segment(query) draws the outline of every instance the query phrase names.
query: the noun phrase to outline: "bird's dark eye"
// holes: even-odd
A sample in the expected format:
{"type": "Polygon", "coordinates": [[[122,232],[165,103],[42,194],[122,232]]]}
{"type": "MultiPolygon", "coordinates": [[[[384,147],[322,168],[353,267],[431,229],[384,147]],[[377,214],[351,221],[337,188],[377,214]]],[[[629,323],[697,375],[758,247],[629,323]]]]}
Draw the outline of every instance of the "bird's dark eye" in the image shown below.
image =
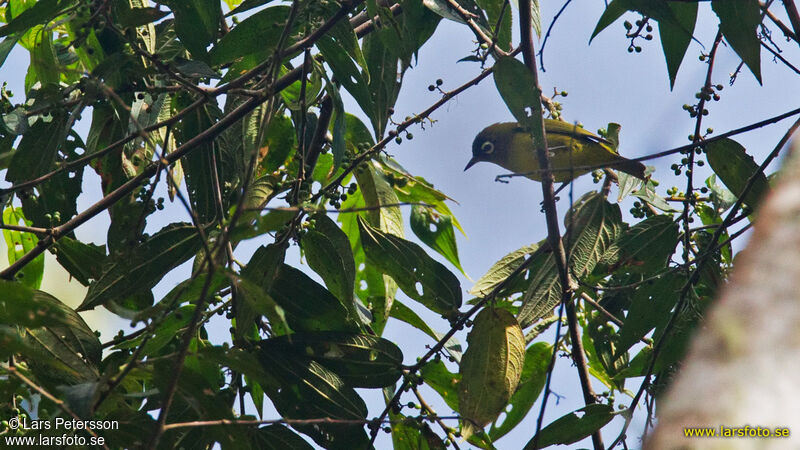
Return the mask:
{"type": "Polygon", "coordinates": [[[481,146],[481,151],[485,154],[489,154],[493,153],[494,149],[494,144],[489,141],[485,141],[481,146]]]}

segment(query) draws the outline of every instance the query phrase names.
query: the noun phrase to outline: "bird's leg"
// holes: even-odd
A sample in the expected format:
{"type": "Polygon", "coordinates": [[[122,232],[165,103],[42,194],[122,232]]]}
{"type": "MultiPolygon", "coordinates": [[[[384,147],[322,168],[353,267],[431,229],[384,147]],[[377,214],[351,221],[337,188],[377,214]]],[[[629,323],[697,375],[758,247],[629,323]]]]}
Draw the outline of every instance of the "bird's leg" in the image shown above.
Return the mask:
{"type": "MultiPolygon", "coordinates": [[[[558,195],[563,189],[569,185],[570,181],[568,181],[563,183],[555,190],[554,195],[554,200],[557,201],[559,200],[559,197],[557,197],[557,193],[558,195]]],[[[543,206],[543,202],[544,201],[540,202],[541,211],[544,212],[543,206]]]]}
{"type": "MultiPolygon", "coordinates": [[[[563,183],[558,187],[554,193],[554,195],[558,195],[561,191],[569,185],[570,181],[568,181],[563,183]]],[[[556,196],[556,200],[558,199],[556,196]]]]}

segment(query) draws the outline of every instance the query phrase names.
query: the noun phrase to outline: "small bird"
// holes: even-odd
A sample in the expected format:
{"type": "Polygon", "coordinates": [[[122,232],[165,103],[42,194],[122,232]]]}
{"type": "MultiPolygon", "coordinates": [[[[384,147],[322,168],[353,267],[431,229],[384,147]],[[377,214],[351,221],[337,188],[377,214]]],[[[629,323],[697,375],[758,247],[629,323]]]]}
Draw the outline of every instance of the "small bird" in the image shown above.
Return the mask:
{"type": "MultiPolygon", "coordinates": [[[[567,182],[578,176],[589,172],[589,169],[570,169],[575,167],[590,166],[601,166],[619,170],[641,179],[646,179],[645,167],[642,163],[624,158],[617,153],[610,141],[569,123],[544,118],[547,144],[553,174],[555,182],[567,182]]],[[[496,164],[514,173],[521,174],[535,181],[541,181],[542,175],[530,133],[514,121],[489,125],[476,136],[472,146],[472,158],[464,169],[465,171],[478,162],[485,161],[496,164]]]]}

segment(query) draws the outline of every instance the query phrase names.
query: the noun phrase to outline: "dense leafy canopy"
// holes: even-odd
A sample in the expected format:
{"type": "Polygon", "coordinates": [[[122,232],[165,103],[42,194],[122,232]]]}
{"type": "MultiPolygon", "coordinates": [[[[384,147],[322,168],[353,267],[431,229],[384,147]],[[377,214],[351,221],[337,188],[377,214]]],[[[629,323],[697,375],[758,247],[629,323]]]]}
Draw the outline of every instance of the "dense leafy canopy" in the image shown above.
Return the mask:
{"type": "MultiPolygon", "coordinates": [[[[109,448],[293,448],[310,448],[306,438],[325,448],[367,449],[384,426],[397,449],[440,448],[457,443],[462,429],[472,445],[487,449],[521,422],[547,389],[556,353],[565,351],[592,379],[581,379],[586,406],[530,432],[527,448],[574,443],[608,425],[622,404],[634,411],[642,395],[657,397],[679,365],[692,332],[734,262],[728,227],[750,219],[770,186],[763,167],[734,139],[694,135],[673,166],[676,175],[687,174],[687,190],[660,193],[656,177],[643,181],[621,174],[595,172],[606,185],[577,199],[566,214],[562,241],[571,285],[565,284],[552,239],[524,246],[492,265],[463,299],[456,231],[464,231],[448,206],[449,197],[384,153],[387,144],[413,138],[408,129],[481,79],[491,75],[510,110],[526,129],[542,125],[538,110],[558,119],[561,105],[542,95],[530,67],[516,59],[511,27],[520,11],[504,0],[296,1],[279,4],[266,0],[184,1],[112,0],[9,0],[0,7],[0,65],[17,45],[30,53],[23,92],[0,91],[0,156],[2,227],[10,265],[0,270],[0,413],[50,420],[56,417],[118,420],[120,429],[97,431],[109,448]],[[478,78],[444,95],[435,105],[399,123],[392,119],[405,74],[443,18],[462,22],[479,41],[464,63],[475,65],[478,78]],[[76,311],[42,290],[45,250],[89,292],[76,311]],[[437,343],[413,365],[404,365],[405,344],[380,337],[388,320],[401,320],[431,337],[437,343]],[[102,340],[77,312],[101,307],[135,323],[137,331],[102,340]],[[79,241],[74,230],[106,210],[110,219],[104,246],[79,241]],[[425,383],[462,419],[460,425],[434,413],[415,386],[425,383]],[[171,270],[192,260],[192,274],[164,296],[152,290],[171,270]],[[78,208],[84,178],[97,173],[103,197],[87,208],[78,208]],[[230,321],[230,344],[211,341],[206,329],[215,313],[230,321]],[[358,388],[384,389],[385,410],[372,418],[358,388]],[[716,174],[699,190],[689,174],[704,156],[716,174]],[[144,231],[169,211],[188,211],[192,221],[171,223],[150,234],[144,231]],[[314,277],[285,261],[290,243],[298,244],[314,277]],[[261,245],[248,261],[237,260],[237,246],[246,239],[261,245]],[[453,335],[474,320],[465,355],[453,335]],[[426,248],[407,237],[401,205],[410,205],[410,230],[426,248]],[[630,215],[623,216],[619,203],[630,195],[636,199],[630,215]],[[258,417],[238,414],[246,399],[257,407],[258,417]],[[427,324],[418,313],[425,308],[443,319],[427,324]],[[344,91],[355,100],[360,112],[345,110],[344,91]],[[645,376],[637,395],[627,380],[645,376]],[[607,195],[614,180],[620,187],[616,202],[607,195]],[[555,346],[539,335],[556,329],[555,346]],[[268,400],[281,417],[263,415],[268,400]],[[78,122],[89,124],[88,133],[78,133],[78,122]],[[170,202],[156,196],[157,188],[166,191],[170,202]],[[405,409],[411,397],[421,410],[405,409]],[[604,390],[595,397],[590,381],[604,390]]],[[[598,20],[593,38],[625,15],[640,18],[623,24],[634,52],[657,24],[671,86],[684,60],[696,28],[699,2],[612,0],[598,20]]],[[[720,98],[710,72],[716,49],[725,41],[761,83],[761,53],[765,15],[757,0],[713,0],[720,33],[704,56],[710,75],[687,110],[700,126],[707,102],[720,98]]],[[[540,33],[538,1],[528,1],[535,31],[540,33]]],[[[619,127],[610,123],[604,137],[617,145],[619,127]]],[[[796,41],[800,31],[781,24],[786,35],[796,41]]]]}

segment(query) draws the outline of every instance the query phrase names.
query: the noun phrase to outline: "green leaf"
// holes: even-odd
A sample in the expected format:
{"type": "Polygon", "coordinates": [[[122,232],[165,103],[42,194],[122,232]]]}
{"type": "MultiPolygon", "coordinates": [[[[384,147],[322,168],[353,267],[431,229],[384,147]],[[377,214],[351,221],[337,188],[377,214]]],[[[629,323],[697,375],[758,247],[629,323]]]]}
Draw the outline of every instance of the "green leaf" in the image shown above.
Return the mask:
{"type": "MultiPolygon", "coordinates": [[[[582,277],[591,273],[606,251],[624,230],[619,206],[608,203],[599,193],[590,192],[578,200],[565,219],[567,227],[564,238],[564,244],[570,257],[569,262],[570,269],[574,276],[582,277]]],[[[551,310],[561,301],[561,287],[554,260],[548,247],[538,249],[532,257],[537,259],[531,263],[531,282],[524,296],[517,316],[523,328],[550,314],[551,310]]]]}
{"type": "Polygon", "coordinates": [[[420,240],[443,256],[460,271],[464,272],[459,260],[452,220],[449,216],[437,214],[432,208],[417,205],[413,205],[410,220],[411,228],[414,233],[420,240]]]}
{"type": "Polygon", "coordinates": [[[536,342],[526,350],[524,363],[518,387],[509,401],[510,410],[506,407],[506,415],[499,424],[496,420],[492,425],[488,435],[492,441],[496,441],[510,431],[523,420],[539,396],[545,384],[548,368],[552,353],[552,345],[542,342],[536,342]]]}
{"type": "MultiPolygon", "coordinates": [[[[0,43],[0,67],[4,64],[8,56],[18,41],[18,37],[14,36],[9,36],[0,43]]],[[[9,127],[13,130],[17,130],[20,132],[15,132],[15,134],[21,134],[25,131],[16,127],[9,127]]],[[[4,115],[3,121],[5,122],[4,125],[8,126],[8,121],[4,115]]],[[[27,127],[27,119],[25,119],[24,126],[27,127]]],[[[19,111],[15,108],[15,112],[19,113],[19,111]]],[[[17,123],[21,124],[21,121],[18,120],[17,123]]]]}
{"type": "Polygon", "coordinates": [[[289,330],[289,325],[286,319],[285,312],[277,303],[260,285],[245,278],[234,278],[234,284],[237,288],[242,301],[236,311],[237,319],[235,333],[235,338],[244,339],[247,334],[257,323],[256,318],[259,316],[264,316],[268,318],[274,336],[279,335],[287,334],[289,330]]]}
{"type": "Polygon", "coordinates": [[[532,244],[516,250],[508,254],[493,264],[491,268],[478,280],[469,292],[470,294],[481,297],[487,295],[506,279],[525,261],[525,257],[534,254],[539,248],[541,244],[532,244]]]}
{"type": "Polygon", "coordinates": [[[752,156],[748,154],[743,146],[734,140],[726,138],[706,144],[706,152],[708,163],[721,180],[737,197],[741,197],[752,176],[752,184],[742,200],[747,205],[752,208],[757,208],[761,200],[769,189],[769,184],[764,173],[758,171],[759,167],[754,160],[752,156]]]}
{"type": "Polygon", "coordinates": [[[460,374],[450,372],[441,360],[435,360],[429,362],[422,367],[420,374],[425,383],[438,393],[449,407],[455,411],[459,411],[459,404],[458,389],[461,378],[460,374]]]}
{"type": "Polygon", "coordinates": [[[331,153],[333,154],[333,166],[335,170],[340,166],[346,153],[346,143],[345,139],[346,133],[346,123],[344,106],[337,86],[330,82],[326,84],[329,93],[333,101],[333,117],[331,125],[332,133],[331,153]]]}
{"type": "Polygon", "coordinates": [[[240,241],[260,236],[270,232],[274,232],[278,231],[292,219],[296,215],[296,211],[279,209],[269,211],[265,214],[257,216],[248,221],[241,220],[237,225],[232,236],[232,241],[240,241]]]}
{"type": "MultiPolygon", "coordinates": [[[[225,182],[224,175],[220,170],[222,157],[219,147],[212,142],[206,141],[197,145],[196,150],[187,154],[181,158],[181,165],[183,169],[187,188],[192,207],[202,223],[209,223],[217,216],[215,182],[212,180],[216,177],[222,187],[225,182]],[[212,162],[212,151],[217,161],[216,165],[212,162]],[[218,171],[213,171],[215,166],[218,171]]],[[[222,114],[215,104],[207,105],[197,109],[187,115],[181,122],[176,134],[180,144],[186,142],[211,127],[222,114]]],[[[188,96],[180,99],[181,103],[188,102],[188,96]]]]}
{"type": "MultiPolygon", "coordinates": [[[[25,197],[22,201],[23,209],[27,218],[31,221],[34,226],[46,228],[62,224],[77,214],[77,200],[82,191],[83,172],[84,168],[82,166],[71,171],[62,171],[49,179],[37,185],[36,190],[38,194],[25,197]]],[[[60,165],[77,160],[83,154],[77,150],[85,146],[73,131],[68,139],[62,142],[56,156],[54,165],[60,165]]]]}
{"type": "Polygon", "coordinates": [[[541,126],[542,119],[541,114],[540,92],[537,87],[535,80],[526,65],[512,57],[500,57],[495,64],[494,79],[496,86],[504,101],[514,117],[525,129],[532,130],[541,126]]]}
{"type": "Polygon", "coordinates": [[[201,239],[194,226],[182,223],[174,223],[163,228],[142,244],[123,254],[115,255],[100,278],[91,285],[84,300],[78,308],[79,311],[88,310],[112,300],[121,299],[137,293],[147,291],[157,284],[166,273],[194,256],[201,247],[201,239]]]}
{"type": "Polygon", "coordinates": [[[353,255],[347,235],[327,215],[318,214],[311,217],[315,222],[314,227],[303,235],[301,243],[309,266],[321,276],[329,290],[354,314],[353,301],[353,295],[355,279],[355,265],[353,255]]]}
{"type": "Polygon", "coordinates": [[[482,427],[495,420],[505,408],[517,388],[522,373],[525,356],[525,340],[521,329],[517,321],[511,313],[504,309],[487,307],[481,310],[473,321],[473,327],[467,338],[468,346],[460,365],[461,381],[458,386],[459,412],[462,418],[462,435],[467,439],[476,431],[476,427],[482,427]]]}
{"type": "Polygon", "coordinates": [[[602,31],[618,19],[629,10],[628,9],[623,0],[614,0],[607,5],[596,26],[590,38],[589,43],[602,31]]]}
{"type": "Polygon", "coordinates": [[[62,10],[74,2],[71,0],[38,0],[32,6],[13,18],[9,23],[0,28],[0,38],[20,31],[26,31],[33,26],[43,24],[52,20],[59,15],[62,10]]]}
{"type": "MultiPolygon", "coordinates": [[[[478,4],[487,14],[488,23],[493,27],[497,24],[502,10],[503,16],[498,27],[492,35],[497,35],[497,46],[506,51],[511,49],[512,41],[512,9],[506,5],[504,9],[505,0],[476,0],[478,4]]],[[[540,24],[538,12],[538,2],[535,1],[531,3],[532,11],[535,10],[537,14],[531,17],[536,19],[533,24],[538,35],[540,32],[540,24]]]]}
{"type": "Polygon", "coordinates": [[[215,79],[222,78],[220,74],[209,66],[204,61],[186,59],[177,56],[172,62],[176,70],[185,76],[192,78],[206,78],[215,79]]]}
{"type": "MultiPolygon", "coordinates": [[[[36,234],[14,230],[3,229],[2,233],[6,244],[8,260],[9,264],[13,264],[25,255],[37,247],[39,240],[36,234]]],[[[43,277],[45,259],[43,254],[40,254],[15,274],[15,280],[33,289],[38,289],[41,285],[43,277]]],[[[30,226],[32,223],[26,219],[21,208],[7,207],[3,212],[2,216],[4,224],[23,226],[30,226]]]]}
{"type": "Polygon", "coordinates": [[[296,331],[358,331],[357,319],[349,315],[347,307],[340,302],[333,294],[299,270],[285,264],[281,264],[270,287],[266,290],[272,297],[285,311],[287,320],[291,328],[296,331]]]}
{"type": "MultiPolygon", "coordinates": [[[[169,14],[169,11],[160,10],[159,8],[151,7],[119,7],[116,12],[116,17],[121,28],[133,27],[134,28],[146,25],[158,21],[169,14]]],[[[117,2],[116,5],[123,5],[129,2],[117,2]]]]}
{"type": "MultiPolygon", "coordinates": [[[[403,41],[394,28],[383,28],[364,37],[362,47],[369,69],[369,89],[373,99],[374,107],[374,113],[369,116],[376,137],[380,137],[384,134],[391,110],[394,106],[400,90],[401,82],[406,65],[403,64],[398,74],[399,54],[403,45],[403,41]]],[[[394,21],[384,15],[384,18],[394,21]]]]}
{"type": "Polygon", "coordinates": [[[265,137],[266,138],[265,149],[267,153],[261,164],[265,172],[269,173],[273,172],[285,164],[288,157],[297,144],[295,130],[290,118],[284,115],[280,115],[272,118],[266,130],[265,137]]]}
{"type": "Polygon", "coordinates": [[[100,246],[93,244],[87,244],[66,236],[59,239],[54,245],[57,261],[79,282],[85,286],[89,286],[91,282],[100,278],[106,259],[106,253],[105,246],[100,246]]]}
{"type": "Polygon", "coordinates": [[[455,276],[441,264],[429,257],[422,248],[415,244],[390,234],[384,233],[370,226],[360,217],[358,223],[362,244],[368,260],[380,270],[394,279],[406,295],[419,302],[430,309],[446,316],[453,316],[457,314],[462,300],[460,284],[455,276]]]}
{"type": "Polygon", "coordinates": [[[304,355],[321,364],[335,373],[349,386],[371,388],[393,386],[402,374],[403,353],[393,342],[379,337],[361,334],[334,332],[303,332],[261,341],[262,348],[268,349],[273,345],[282,348],[291,353],[304,355]]]}
{"type": "MultiPolygon", "coordinates": [[[[225,15],[227,17],[232,16],[257,7],[271,2],[272,0],[244,0],[235,8],[225,15]]],[[[226,0],[227,4],[228,0],[226,0]]]]}
{"type": "Polygon", "coordinates": [[[169,5],[175,16],[175,30],[179,39],[195,58],[204,59],[207,53],[206,48],[215,41],[218,29],[222,19],[220,4],[215,0],[198,0],[189,2],[178,0],[169,1],[169,5]]]}
{"type": "Polygon", "coordinates": [[[737,201],[737,197],[729,190],[717,183],[717,175],[713,174],[706,179],[706,185],[709,189],[710,193],[710,197],[713,208],[706,205],[707,210],[699,208],[698,212],[704,225],[716,224],[722,221],[720,214],[730,208],[737,201]]]}
{"type": "MultiPolygon", "coordinates": [[[[334,419],[357,420],[366,418],[368,410],[362,398],[337,375],[320,364],[296,353],[283,351],[275,346],[266,345],[257,350],[257,357],[262,367],[269,372],[269,377],[275,380],[271,382],[263,383],[265,390],[282,416],[293,419],[312,419],[327,417],[334,419]]],[[[365,448],[369,441],[363,427],[329,424],[320,424],[311,426],[294,426],[300,431],[310,436],[320,445],[330,449],[336,441],[335,448],[365,448]]]]}
{"type": "Polygon", "coordinates": [[[4,292],[0,299],[0,323],[11,326],[19,326],[23,338],[19,352],[40,380],[45,381],[49,387],[61,384],[76,384],[82,382],[96,380],[98,375],[97,367],[101,358],[101,345],[96,335],[75,311],[51,295],[25,286],[19,283],[0,280],[0,292],[4,292]]]}
{"type": "Polygon", "coordinates": [[[686,277],[674,272],[670,272],[656,280],[647,282],[642,285],[635,291],[631,300],[631,306],[622,326],[619,330],[615,358],[624,353],[656,327],[664,325],[669,318],[669,313],[678,301],[678,294],[686,282],[686,277]]]}
{"type": "MultiPolygon", "coordinates": [[[[157,355],[165,346],[171,342],[176,342],[180,332],[185,330],[189,323],[195,309],[195,305],[184,305],[175,309],[168,314],[159,323],[157,327],[146,342],[142,350],[143,354],[152,355],[157,355]]],[[[134,349],[143,343],[144,339],[132,339],[134,340],[124,341],[114,347],[116,349],[134,349]]],[[[198,297],[191,298],[191,301],[197,301],[198,297]]]]}
{"type": "Polygon", "coordinates": [[[530,440],[523,449],[527,450],[541,449],[552,445],[561,444],[565,445],[577,442],[591,435],[613,419],[614,413],[612,406],[601,404],[592,404],[567,414],[558,419],[541,430],[538,437],[537,445],[533,446],[536,438],[530,440]]]}
{"type": "MultiPolygon", "coordinates": [[[[464,24],[466,23],[454,8],[452,8],[448,2],[444,0],[424,0],[423,3],[427,8],[444,18],[464,24]]],[[[491,31],[489,25],[483,11],[479,5],[475,0],[456,0],[456,3],[468,12],[474,15],[474,19],[481,29],[487,34],[491,35],[491,31]]]]}
{"type": "Polygon", "coordinates": [[[337,81],[350,93],[367,116],[372,118],[375,114],[375,105],[371,94],[369,90],[368,77],[368,72],[362,73],[358,68],[345,47],[346,43],[335,40],[332,36],[324,36],[316,44],[330,67],[337,81]]]}
{"type": "Polygon", "coordinates": [[[243,56],[255,54],[262,56],[267,56],[273,51],[283,31],[290,8],[286,6],[273,6],[260,11],[242,21],[223,37],[210,52],[210,60],[213,66],[229,63],[243,56]]]}
{"type": "Polygon", "coordinates": [[[625,232],[616,243],[619,249],[619,261],[616,265],[625,266],[631,272],[638,273],[651,274],[665,267],[670,256],[674,252],[678,242],[679,227],[670,215],[657,215],[640,222],[625,232]]]}
{"type": "MultiPolygon", "coordinates": [[[[444,334],[435,331],[415,312],[398,300],[393,301],[390,316],[406,323],[418,329],[429,336],[437,342],[443,338],[444,334]]],[[[444,347],[445,351],[457,362],[460,362],[462,354],[462,348],[460,343],[455,336],[449,338],[444,347]]]]}
{"type": "Polygon", "coordinates": [[[712,0],[711,4],[714,11],[720,19],[720,30],[727,41],[755,76],[761,85],[760,50],[760,41],[758,35],[758,27],[761,22],[761,14],[758,0],[740,0],[736,1],[712,0]]]}
{"type": "Polygon", "coordinates": [[[404,236],[402,214],[398,206],[399,200],[395,192],[390,185],[386,176],[376,165],[370,162],[358,166],[354,173],[360,190],[364,198],[366,207],[370,209],[364,215],[372,226],[377,228],[384,232],[400,237],[404,236]]]}
{"type": "Polygon", "coordinates": [[[428,424],[423,421],[408,417],[402,414],[395,414],[390,411],[389,416],[391,423],[393,450],[446,450],[447,448],[441,438],[432,430],[428,424]]]}
{"type": "MultiPolygon", "coordinates": [[[[541,13],[538,0],[531,0],[531,10],[530,12],[531,16],[532,28],[538,37],[541,37],[541,13]]],[[[519,9],[519,0],[511,0],[511,4],[517,9],[519,9]]]]}
{"type": "Polygon", "coordinates": [[[52,170],[58,154],[58,149],[66,136],[65,131],[68,115],[63,113],[55,115],[52,120],[48,121],[41,119],[31,126],[23,136],[12,159],[6,174],[6,180],[13,183],[18,183],[33,179],[52,170]]]}
{"type": "Polygon", "coordinates": [[[655,186],[652,181],[648,181],[640,190],[633,193],[632,195],[646,202],[652,206],[665,212],[670,213],[679,212],[674,208],[659,195],[655,192],[655,186]]]}
{"type": "Polygon", "coordinates": [[[74,313],[71,309],[47,293],[29,287],[17,282],[0,280],[0,289],[4,293],[0,298],[0,324],[30,328],[35,328],[51,326],[68,326],[74,313]]]}
{"type": "Polygon", "coordinates": [[[676,22],[668,21],[659,22],[659,33],[661,40],[662,47],[666,60],[670,82],[670,89],[674,88],[675,81],[679,67],[691,42],[696,23],[697,15],[698,3],[694,2],[672,2],[668,4],[672,10],[676,19],[676,22]]]}
{"type": "Polygon", "coordinates": [[[601,382],[610,390],[624,391],[624,380],[615,381],[612,377],[628,366],[628,355],[624,351],[618,358],[614,355],[617,338],[616,328],[608,323],[606,317],[595,317],[583,324],[583,331],[582,340],[588,363],[589,373],[601,382]]]}
{"type": "Polygon", "coordinates": [[[253,448],[257,448],[265,450],[313,450],[313,447],[298,435],[285,426],[277,424],[267,426],[258,428],[255,436],[252,441],[253,443],[253,448]]]}

